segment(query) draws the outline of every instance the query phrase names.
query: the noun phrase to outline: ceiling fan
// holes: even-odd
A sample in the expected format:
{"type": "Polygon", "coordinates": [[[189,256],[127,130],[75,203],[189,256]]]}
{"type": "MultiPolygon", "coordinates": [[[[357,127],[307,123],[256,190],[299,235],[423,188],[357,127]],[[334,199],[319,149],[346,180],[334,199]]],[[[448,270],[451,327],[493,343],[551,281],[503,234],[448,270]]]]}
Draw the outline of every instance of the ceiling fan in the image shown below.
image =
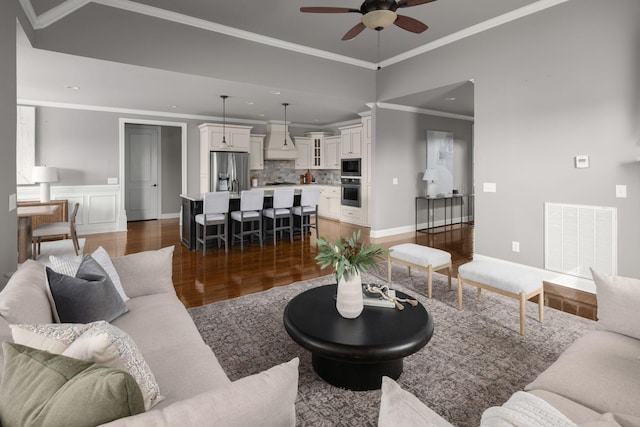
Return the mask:
{"type": "Polygon", "coordinates": [[[360,22],[353,27],[343,36],[342,40],[349,40],[354,38],[366,28],[374,29],[380,31],[390,25],[394,24],[403,29],[415,33],[421,33],[428,29],[428,26],[420,21],[410,17],[396,14],[396,10],[428,3],[436,0],[365,0],[359,9],[339,7],[301,7],[299,11],[307,13],[359,13],[363,15],[360,22]]]}

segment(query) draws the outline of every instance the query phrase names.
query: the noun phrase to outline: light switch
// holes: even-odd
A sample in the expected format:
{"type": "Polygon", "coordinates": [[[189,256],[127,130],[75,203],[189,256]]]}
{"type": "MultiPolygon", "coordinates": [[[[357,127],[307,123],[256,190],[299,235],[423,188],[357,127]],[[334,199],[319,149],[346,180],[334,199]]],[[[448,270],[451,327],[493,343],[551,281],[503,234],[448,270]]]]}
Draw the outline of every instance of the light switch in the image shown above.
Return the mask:
{"type": "Polygon", "coordinates": [[[392,183],[394,184],[392,185],[397,185],[398,183],[398,178],[393,178],[392,183]]]}
{"type": "Polygon", "coordinates": [[[496,192],[496,183],[483,183],[483,191],[486,192],[496,192]]]}
{"type": "Polygon", "coordinates": [[[627,196],[627,186],[625,185],[616,185],[616,197],[619,198],[626,198],[627,196]]]}

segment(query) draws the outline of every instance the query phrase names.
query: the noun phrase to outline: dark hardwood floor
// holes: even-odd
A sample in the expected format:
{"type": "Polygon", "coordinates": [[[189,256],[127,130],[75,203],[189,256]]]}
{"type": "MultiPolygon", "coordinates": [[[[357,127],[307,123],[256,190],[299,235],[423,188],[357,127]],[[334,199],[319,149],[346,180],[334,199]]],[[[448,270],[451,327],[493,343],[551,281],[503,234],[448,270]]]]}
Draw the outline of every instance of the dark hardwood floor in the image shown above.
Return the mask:
{"type": "MultiPolygon", "coordinates": [[[[242,252],[239,245],[231,246],[228,253],[216,248],[209,249],[203,258],[201,251],[191,251],[180,243],[180,227],[177,219],[133,222],[128,223],[128,232],[122,232],[87,235],[84,250],[85,255],[102,245],[112,257],[175,245],[173,261],[173,280],[178,296],[187,307],[192,307],[232,298],[329,274],[329,269],[321,270],[314,260],[317,253],[315,235],[309,236],[303,241],[297,235],[292,244],[287,240],[278,240],[275,247],[269,239],[261,249],[257,241],[246,245],[242,252]]],[[[474,248],[473,226],[454,228],[439,234],[413,233],[381,239],[376,239],[374,243],[387,247],[406,242],[417,243],[449,251],[452,255],[453,275],[457,275],[457,267],[472,259],[474,248]]],[[[545,305],[590,318],[595,318],[595,296],[545,282],[545,305]]],[[[333,240],[338,237],[349,235],[360,227],[335,221],[319,219],[320,236],[333,240]]],[[[362,227],[362,238],[370,243],[369,229],[362,227]]]]}

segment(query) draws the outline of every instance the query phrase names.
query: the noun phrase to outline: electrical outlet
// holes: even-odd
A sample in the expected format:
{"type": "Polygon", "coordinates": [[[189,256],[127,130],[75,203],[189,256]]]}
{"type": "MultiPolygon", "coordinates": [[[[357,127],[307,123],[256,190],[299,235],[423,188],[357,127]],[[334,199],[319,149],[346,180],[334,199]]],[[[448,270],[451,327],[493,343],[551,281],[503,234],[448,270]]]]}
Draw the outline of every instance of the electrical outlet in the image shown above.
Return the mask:
{"type": "Polygon", "coordinates": [[[626,198],[627,196],[627,186],[625,185],[616,185],[616,197],[619,198],[626,198]]]}
{"type": "Polygon", "coordinates": [[[118,184],[118,178],[110,177],[108,179],[108,183],[109,185],[113,185],[118,184]]]}
{"type": "Polygon", "coordinates": [[[512,241],[512,251],[515,252],[520,252],[520,243],[517,241],[512,241]]]}
{"type": "Polygon", "coordinates": [[[392,183],[394,184],[392,185],[397,185],[398,183],[398,178],[393,178],[392,183]]]}

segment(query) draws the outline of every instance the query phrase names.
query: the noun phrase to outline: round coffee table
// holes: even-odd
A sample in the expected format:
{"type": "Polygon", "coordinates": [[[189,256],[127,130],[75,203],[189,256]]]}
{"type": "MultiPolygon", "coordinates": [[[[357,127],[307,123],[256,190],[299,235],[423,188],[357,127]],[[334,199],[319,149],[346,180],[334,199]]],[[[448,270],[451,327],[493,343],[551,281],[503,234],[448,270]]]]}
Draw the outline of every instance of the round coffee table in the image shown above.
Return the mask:
{"type": "MultiPolygon", "coordinates": [[[[347,319],[340,316],[335,307],[336,285],[327,285],[308,290],[294,297],[287,305],[284,312],[284,325],[291,338],[301,346],[311,351],[313,368],[318,375],[332,385],[353,390],[369,390],[381,388],[382,375],[396,379],[401,375],[403,368],[403,358],[418,351],[428,343],[433,333],[433,319],[421,303],[415,307],[405,304],[405,309],[401,311],[393,308],[365,306],[361,315],[355,319],[347,319]]],[[[395,292],[399,298],[413,298],[401,292],[395,292]]]]}

